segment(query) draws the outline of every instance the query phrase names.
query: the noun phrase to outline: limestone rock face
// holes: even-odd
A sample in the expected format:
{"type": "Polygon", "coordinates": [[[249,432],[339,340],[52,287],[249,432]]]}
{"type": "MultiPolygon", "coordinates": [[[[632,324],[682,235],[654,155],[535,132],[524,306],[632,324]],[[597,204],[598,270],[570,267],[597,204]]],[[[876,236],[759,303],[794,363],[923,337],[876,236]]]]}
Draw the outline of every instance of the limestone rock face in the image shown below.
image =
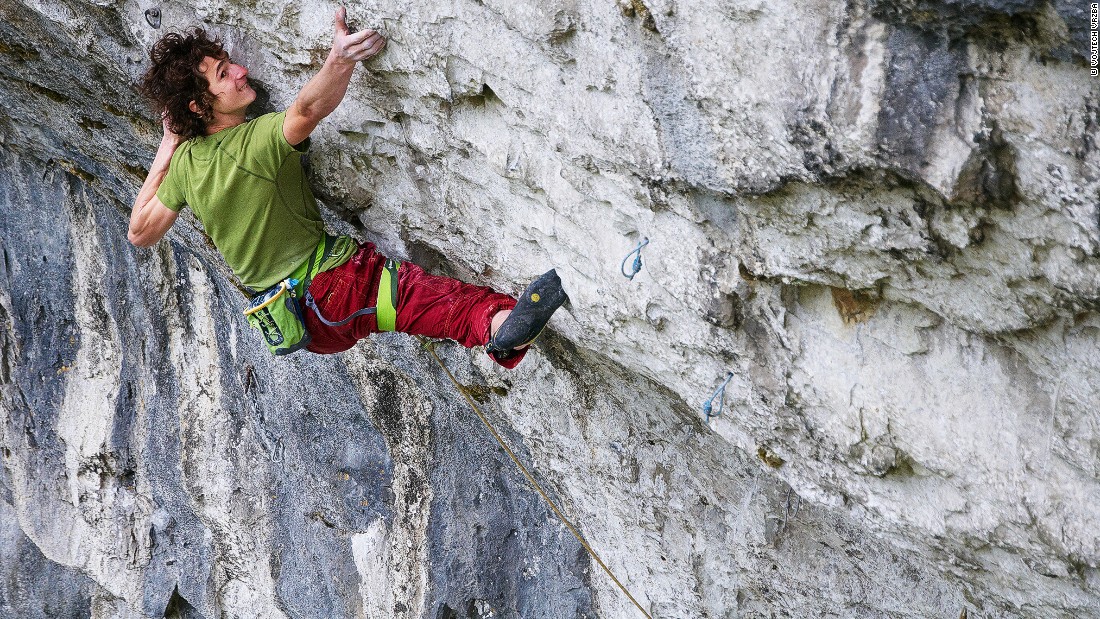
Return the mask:
{"type": "MultiPolygon", "coordinates": [[[[1100,81],[1090,76],[1088,4],[1069,0],[874,0],[841,3],[776,0],[426,1],[412,5],[362,2],[347,7],[357,26],[379,28],[390,38],[386,52],[358,69],[344,102],[313,134],[309,173],[332,229],[374,242],[388,255],[510,293],[554,265],[572,298],[522,365],[510,372],[450,342],[435,349],[553,499],[652,617],[1100,617],[1100,81]],[[646,238],[638,275],[622,277],[623,259],[646,238]],[[708,421],[700,410],[724,382],[708,421]]],[[[378,336],[341,355],[272,358],[239,316],[245,302],[224,264],[190,213],[152,250],[125,241],[129,209],[160,136],[160,125],[133,88],[153,42],[166,31],[201,24],[219,34],[262,93],[256,112],[284,109],[320,66],[332,41],[331,3],[0,0],[0,617],[426,617],[635,617],[641,614],[531,488],[425,349],[402,333],[378,336]]]]}

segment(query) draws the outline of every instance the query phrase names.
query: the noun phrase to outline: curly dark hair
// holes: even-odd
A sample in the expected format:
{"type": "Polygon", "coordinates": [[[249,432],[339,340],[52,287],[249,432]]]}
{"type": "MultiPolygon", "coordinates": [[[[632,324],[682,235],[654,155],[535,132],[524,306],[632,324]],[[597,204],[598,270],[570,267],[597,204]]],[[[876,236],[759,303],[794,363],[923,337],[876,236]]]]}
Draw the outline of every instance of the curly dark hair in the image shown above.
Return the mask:
{"type": "Polygon", "coordinates": [[[216,98],[209,90],[209,82],[198,69],[204,57],[209,56],[219,59],[229,57],[218,37],[210,38],[204,29],[196,27],[184,33],[169,32],[154,45],[150,53],[152,64],[141,79],[140,91],[152,101],[156,109],[166,114],[170,130],[187,140],[205,134],[207,120],[212,118],[213,104],[216,98]],[[191,111],[189,105],[191,101],[195,102],[199,110],[198,114],[191,111]]]}

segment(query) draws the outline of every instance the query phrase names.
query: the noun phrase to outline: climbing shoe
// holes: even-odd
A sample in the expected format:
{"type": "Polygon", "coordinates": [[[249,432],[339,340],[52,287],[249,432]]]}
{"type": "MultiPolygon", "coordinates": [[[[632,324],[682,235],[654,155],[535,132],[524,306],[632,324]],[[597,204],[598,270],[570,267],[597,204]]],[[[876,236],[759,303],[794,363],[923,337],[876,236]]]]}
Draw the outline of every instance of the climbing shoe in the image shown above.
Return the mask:
{"type": "Polygon", "coordinates": [[[555,269],[551,269],[529,285],[499,329],[487,346],[487,350],[499,358],[507,358],[518,348],[532,343],[542,331],[556,309],[568,299],[555,269]]]}

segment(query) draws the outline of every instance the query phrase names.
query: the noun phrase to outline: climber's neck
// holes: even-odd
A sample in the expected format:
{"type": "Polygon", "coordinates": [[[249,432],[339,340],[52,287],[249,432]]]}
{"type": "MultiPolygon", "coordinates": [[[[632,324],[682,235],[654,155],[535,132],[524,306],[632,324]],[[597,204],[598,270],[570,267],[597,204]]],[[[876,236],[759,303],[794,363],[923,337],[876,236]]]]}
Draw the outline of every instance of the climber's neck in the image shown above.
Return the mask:
{"type": "Polygon", "coordinates": [[[206,132],[208,136],[224,130],[238,126],[244,123],[246,118],[245,112],[243,110],[238,113],[232,114],[224,114],[214,113],[214,119],[207,123],[206,132]]]}

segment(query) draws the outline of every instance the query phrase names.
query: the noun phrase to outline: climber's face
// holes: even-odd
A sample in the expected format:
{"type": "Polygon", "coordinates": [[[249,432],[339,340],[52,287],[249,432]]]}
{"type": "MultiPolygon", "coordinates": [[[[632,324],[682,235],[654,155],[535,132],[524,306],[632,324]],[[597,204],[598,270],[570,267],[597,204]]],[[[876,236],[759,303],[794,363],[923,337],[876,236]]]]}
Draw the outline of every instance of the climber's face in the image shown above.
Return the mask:
{"type": "Polygon", "coordinates": [[[242,114],[245,110],[256,98],[256,93],[250,85],[247,78],[248,71],[245,67],[233,63],[227,54],[220,58],[208,56],[203,59],[199,66],[199,70],[206,78],[209,83],[209,90],[216,98],[213,108],[216,114],[234,115],[242,114]]]}

